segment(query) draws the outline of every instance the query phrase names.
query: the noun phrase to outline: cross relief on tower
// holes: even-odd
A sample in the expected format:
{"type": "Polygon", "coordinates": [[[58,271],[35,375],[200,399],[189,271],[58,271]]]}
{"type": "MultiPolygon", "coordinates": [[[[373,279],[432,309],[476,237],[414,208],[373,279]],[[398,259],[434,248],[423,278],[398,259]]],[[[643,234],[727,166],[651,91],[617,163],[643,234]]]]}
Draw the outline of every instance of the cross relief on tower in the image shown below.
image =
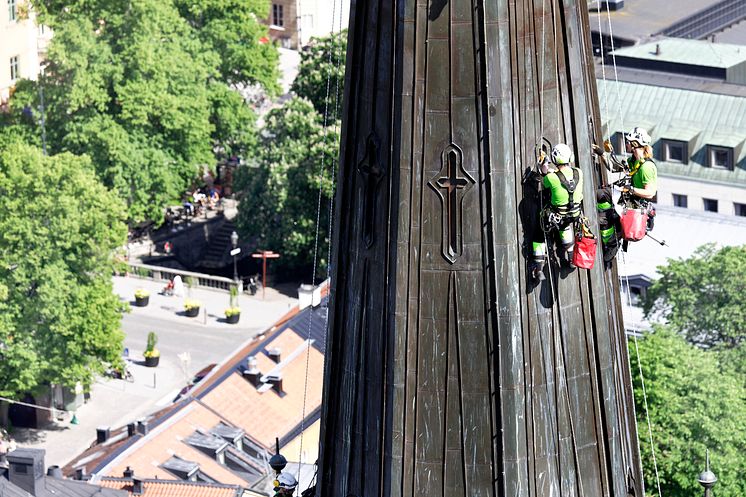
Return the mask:
{"type": "Polygon", "coordinates": [[[442,167],[438,174],[429,180],[429,185],[439,197],[442,205],[442,253],[445,259],[452,263],[462,254],[463,244],[463,227],[462,223],[463,209],[463,199],[476,181],[463,169],[461,148],[454,144],[450,144],[443,152],[441,157],[442,167]]]}

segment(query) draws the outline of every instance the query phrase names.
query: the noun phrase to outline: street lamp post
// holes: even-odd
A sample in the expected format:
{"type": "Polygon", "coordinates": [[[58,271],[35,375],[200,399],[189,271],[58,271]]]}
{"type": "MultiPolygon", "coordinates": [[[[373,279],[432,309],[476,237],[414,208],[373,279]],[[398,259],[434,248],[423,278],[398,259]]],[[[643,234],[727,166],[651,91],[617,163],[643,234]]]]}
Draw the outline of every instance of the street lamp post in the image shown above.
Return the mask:
{"type": "Polygon", "coordinates": [[[231,232],[231,241],[233,250],[230,252],[233,257],[234,273],[233,277],[238,287],[238,281],[237,264],[236,257],[240,250],[237,250],[238,242],[239,237],[236,231],[231,232]]]}
{"type": "Polygon", "coordinates": [[[716,476],[710,469],[709,450],[706,450],[706,468],[704,472],[700,474],[698,478],[698,482],[703,486],[704,490],[704,497],[711,497],[712,493],[711,490],[712,488],[718,480],[716,476]]]}

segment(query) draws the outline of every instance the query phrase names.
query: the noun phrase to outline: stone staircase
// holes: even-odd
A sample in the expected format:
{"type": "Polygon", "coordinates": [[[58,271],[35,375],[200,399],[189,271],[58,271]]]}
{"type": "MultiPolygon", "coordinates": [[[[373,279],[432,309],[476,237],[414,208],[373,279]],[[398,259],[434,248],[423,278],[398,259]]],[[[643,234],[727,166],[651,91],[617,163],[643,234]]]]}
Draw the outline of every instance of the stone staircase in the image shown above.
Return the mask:
{"type": "Polygon", "coordinates": [[[198,265],[199,267],[208,268],[218,268],[226,266],[231,261],[230,252],[232,248],[231,239],[231,233],[236,229],[234,224],[230,219],[225,219],[225,221],[211,233],[210,233],[206,249],[198,265]]]}

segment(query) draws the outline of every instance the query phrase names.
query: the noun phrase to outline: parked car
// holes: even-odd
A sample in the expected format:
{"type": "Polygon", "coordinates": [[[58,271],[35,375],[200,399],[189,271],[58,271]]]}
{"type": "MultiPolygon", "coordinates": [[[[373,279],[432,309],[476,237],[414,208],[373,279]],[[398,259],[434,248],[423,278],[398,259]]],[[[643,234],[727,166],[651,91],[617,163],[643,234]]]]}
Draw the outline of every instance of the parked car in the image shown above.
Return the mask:
{"type": "Polygon", "coordinates": [[[179,399],[183,397],[191,390],[215,368],[216,364],[214,363],[205,367],[196,373],[187,385],[183,388],[181,390],[174,399],[174,402],[178,401],[179,399]]]}

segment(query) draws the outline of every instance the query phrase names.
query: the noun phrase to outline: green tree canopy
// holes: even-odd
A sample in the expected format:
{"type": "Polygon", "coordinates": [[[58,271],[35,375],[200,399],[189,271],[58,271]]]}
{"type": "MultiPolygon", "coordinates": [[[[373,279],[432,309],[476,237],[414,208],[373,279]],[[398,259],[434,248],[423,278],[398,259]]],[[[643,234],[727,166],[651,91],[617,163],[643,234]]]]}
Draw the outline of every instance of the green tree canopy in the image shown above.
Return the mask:
{"type": "Polygon", "coordinates": [[[669,260],[669,265],[658,267],[661,277],[650,287],[644,307],[646,318],[660,314],[677,330],[686,336],[690,343],[706,347],[734,347],[746,339],[746,307],[742,304],[746,291],[746,247],[726,247],[718,250],[714,245],[705,245],[697,250],[693,256],[687,259],[669,260]]]}
{"type": "MultiPolygon", "coordinates": [[[[701,494],[702,490],[697,481],[697,476],[704,468],[706,448],[710,450],[714,470],[719,478],[715,493],[720,497],[740,497],[746,493],[746,459],[743,455],[746,451],[746,401],[742,380],[719,370],[717,353],[704,351],[687,343],[684,339],[668,328],[657,328],[639,341],[640,362],[644,377],[654,444],[660,477],[662,494],[671,497],[689,497],[701,494]]],[[[657,490],[651,448],[649,443],[641,379],[636,363],[632,370],[643,470],[648,495],[657,495],[657,490]]],[[[634,364],[636,360],[635,346],[630,344],[630,355],[634,364]]]]}
{"type": "Polygon", "coordinates": [[[241,85],[260,84],[271,94],[276,94],[279,90],[278,80],[279,76],[278,65],[279,56],[275,46],[268,42],[268,30],[258,20],[268,18],[270,6],[269,0],[205,0],[198,2],[191,0],[175,0],[175,4],[183,18],[196,29],[205,45],[220,56],[219,68],[222,80],[231,85],[241,85]]]}
{"type": "Polygon", "coordinates": [[[104,363],[121,361],[123,335],[120,330],[121,303],[112,291],[112,252],[126,240],[125,205],[97,181],[90,160],[67,153],[45,158],[39,149],[26,145],[12,144],[0,148],[0,358],[0,396],[17,397],[39,385],[53,383],[73,387],[77,382],[90,386],[94,374],[102,372],[104,363]]]}
{"type": "Polygon", "coordinates": [[[313,263],[316,243],[317,207],[321,201],[319,223],[318,264],[317,275],[322,275],[327,263],[328,243],[329,205],[334,181],[329,171],[337,159],[338,134],[328,127],[326,137],[318,115],[307,100],[293,97],[281,108],[273,110],[268,114],[255,167],[242,167],[236,173],[236,187],[241,199],[237,220],[238,227],[243,236],[258,238],[260,248],[278,251],[283,255],[276,265],[287,270],[309,269],[313,263]],[[322,194],[319,200],[319,186],[322,194]]]}
{"type": "Polygon", "coordinates": [[[263,8],[264,1],[238,2],[203,2],[194,10],[175,0],[88,1],[64,2],[51,0],[37,3],[43,19],[56,32],[49,47],[45,72],[38,82],[20,82],[10,104],[11,114],[3,119],[13,125],[24,124],[38,133],[40,97],[44,95],[48,149],[52,154],[66,151],[90,156],[100,179],[126,201],[128,218],[133,221],[162,219],[163,205],[179,198],[205,166],[211,167],[221,156],[244,155],[256,142],[255,115],[239,94],[228,85],[243,83],[256,83],[276,87],[277,55],[274,45],[258,43],[264,28],[259,25],[254,10],[263,8]],[[217,34],[224,36],[222,46],[217,34]]]}
{"type": "Polygon", "coordinates": [[[342,112],[341,105],[341,98],[343,91],[346,49],[347,45],[347,30],[319,38],[312,38],[309,48],[301,53],[301,61],[298,72],[291,89],[299,96],[310,100],[318,113],[324,116],[326,111],[327,122],[333,122],[336,108],[338,116],[342,112]],[[340,101],[336,101],[339,94],[340,101]]]}

